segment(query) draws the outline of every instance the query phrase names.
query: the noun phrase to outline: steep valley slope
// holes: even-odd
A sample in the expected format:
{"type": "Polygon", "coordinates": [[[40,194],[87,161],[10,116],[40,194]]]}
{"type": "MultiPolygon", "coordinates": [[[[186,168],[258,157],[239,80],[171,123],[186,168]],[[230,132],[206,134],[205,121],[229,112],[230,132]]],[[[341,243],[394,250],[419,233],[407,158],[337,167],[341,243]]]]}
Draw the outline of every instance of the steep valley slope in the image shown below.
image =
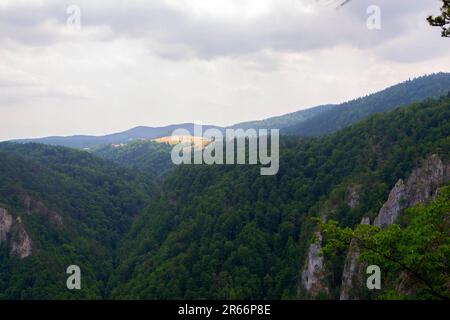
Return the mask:
{"type": "Polygon", "coordinates": [[[365,218],[374,221],[400,179],[408,182],[411,174],[433,155],[447,166],[450,156],[450,97],[428,100],[389,112],[375,115],[333,134],[318,138],[281,137],[280,172],[275,176],[260,176],[259,166],[243,165],[208,166],[204,165],[183,165],[171,170],[160,184],[153,174],[109,162],[86,152],[46,145],[5,143],[0,144],[0,299],[97,299],[106,298],[129,299],[175,299],[179,298],[254,299],[339,298],[347,278],[344,274],[346,255],[330,264],[323,281],[313,279],[321,273],[310,272],[308,287],[303,286],[304,273],[318,249],[311,254],[311,241],[317,233],[317,226],[313,218],[331,217],[344,226],[355,227],[365,218]],[[65,287],[66,267],[73,264],[80,265],[83,276],[83,290],[70,291],[65,287]],[[315,283],[324,283],[315,291],[315,283]]]}

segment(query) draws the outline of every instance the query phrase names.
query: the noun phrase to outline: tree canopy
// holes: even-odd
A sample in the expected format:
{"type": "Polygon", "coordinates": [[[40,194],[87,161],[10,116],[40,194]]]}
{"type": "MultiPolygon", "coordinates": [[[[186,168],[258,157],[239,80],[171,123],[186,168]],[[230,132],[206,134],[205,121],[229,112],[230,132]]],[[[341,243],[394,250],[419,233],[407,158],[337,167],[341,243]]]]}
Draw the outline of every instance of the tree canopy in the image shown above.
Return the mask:
{"type": "Polygon", "coordinates": [[[450,0],[442,0],[443,2],[441,9],[441,14],[433,17],[434,16],[429,16],[427,19],[430,24],[430,25],[434,26],[441,27],[442,31],[442,37],[450,37],[450,0]]]}
{"type": "Polygon", "coordinates": [[[385,229],[376,226],[361,224],[354,229],[339,227],[338,221],[330,221],[326,223],[319,222],[322,230],[328,239],[323,249],[325,255],[333,255],[342,250],[348,248],[351,241],[355,241],[360,251],[360,261],[368,264],[375,264],[381,267],[384,273],[383,277],[392,284],[383,288],[381,295],[387,298],[416,298],[427,299],[431,298],[450,299],[448,288],[448,281],[450,277],[449,267],[450,247],[450,186],[441,189],[439,197],[429,205],[421,204],[407,210],[397,224],[392,225],[385,229]],[[405,278],[408,283],[408,289],[404,290],[405,284],[405,278]]]}

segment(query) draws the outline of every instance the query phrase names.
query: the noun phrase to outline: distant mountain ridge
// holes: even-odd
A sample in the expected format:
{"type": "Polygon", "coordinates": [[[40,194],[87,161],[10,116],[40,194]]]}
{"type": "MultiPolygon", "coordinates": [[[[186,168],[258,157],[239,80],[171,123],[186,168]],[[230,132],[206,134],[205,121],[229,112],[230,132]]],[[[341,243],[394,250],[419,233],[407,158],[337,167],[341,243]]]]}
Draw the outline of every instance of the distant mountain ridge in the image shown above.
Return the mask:
{"type": "MultiPolygon", "coordinates": [[[[150,141],[137,141],[122,147],[107,146],[97,157],[94,149],[89,152],[40,144],[0,143],[0,292],[0,299],[223,299],[336,299],[340,297],[345,251],[334,259],[323,260],[324,273],[318,272],[321,292],[303,286],[303,274],[315,275],[306,266],[317,260],[315,218],[324,216],[352,229],[366,216],[373,221],[398,181],[407,178],[429,155],[436,155],[447,165],[450,158],[450,97],[413,104],[407,107],[376,115],[333,134],[313,139],[283,136],[280,140],[280,169],[277,176],[261,176],[259,167],[250,165],[179,165],[158,180],[149,169],[155,164],[164,165],[165,149],[171,146],[150,141]],[[82,290],[66,290],[67,265],[79,265],[82,271],[82,290]]],[[[385,283],[380,291],[361,291],[361,298],[377,299],[397,288],[397,279],[403,283],[400,270],[396,268],[383,268],[385,283]]],[[[444,263],[436,263],[433,280],[443,291],[447,289],[448,269],[444,263]]],[[[444,168],[437,165],[431,172],[427,170],[414,181],[437,174],[442,177],[444,168]]],[[[427,292],[420,287],[418,293],[401,293],[401,297],[410,299],[423,298],[427,292]]],[[[409,183],[421,194],[432,195],[426,184],[409,183]]],[[[155,167],[153,172],[162,173],[166,167],[155,167]]],[[[420,249],[418,259],[429,257],[420,249]]]]}
{"type": "Polygon", "coordinates": [[[251,128],[256,129],[265,128],[269,129],[276,128],[280,129],[285,128],[290,126],[294,123],[299,124],[303,123],[312,118],[337,106],[338,105],[329,104],[310,108],[279,116],[271,117],[266,119],[254,121],[242,122],[234,125],[230,128],[236,128],[247,129],[251,128]]]}
{"type": "MultiPolygon", "coordinates": [[[[118,251],[118,268],[113,278],[118,285],[110,292],[113,298],[126,299],[339,299],[342,273],[346,251],[333,259],[322,260],[318,245],[327,241],[326,237],[316,236],[314,219],[324,216],[352,229],[366,216],[373,221],[397,181],[404,179],[425,159],[434,154],[439,155],[443,163],[448,163],[450,148],[450,97],[426,101],[376,115],[335,133],[315,139],[299,139],[295,137],[281,137],[280,170],[277,176],[260,176],[256,166],[180,166],[174,169],[164,181],[158,208],[152,208],[137,218],[131,236],[120,244],[118,251]],[[324,284],[316,290],[303,284],[316,275],[324,284]],[[321,264],[327,268],[318,269],[321,264]]],[[[360,292],[375,299],[397,288],[395,280],[401,280],[398,268],[383,270],[384,280],[381,290],[371,291],[366,288],[365,269],[361,276],[365,278],[360,292]]],[[[436,278],[441,279],[445,289],[449,273],[438,271],[436,278]]],[[[409,292],[402,295],[411,300],[417,296],[409,292]]],[[[313,279],[313,283],[323,283],[313,279]]]]}
{"type": "MultiPolygon", "coordinates": [[[[397,84],[378,92],[340,104],[332,104],[319,106],[283,115],[255,121],[242,122],[228,127],[224,127],[212,125],[204,125],[203,130],[214,128],[223,131],[227,128],[236,129],[240,128],[246,130],[251,128],[256,129],[264,128],[271,129],[280,129],[281,133],[286,135],[307,136],[319,136],[335,132],[343,128],[368,117],[373,114],[389,111],[401,106],[428,99],[447,95],[450,90],[450,73],[437,73],[420,77],[397,84]]],[[[83,149],[102,145],[121,144],[142,139],[154,139],[171,135],[175,129],[185,129],[193,133],[194,123],[184,123],[158,127],[150,127],[140,126],[125,131],[102,136],[79,135],[62,137],[58,136],[30,139],[13,140],[14,142],[25,143],[32,142],[83,149]]]]}
{"type": "MultiPolygon", "coordinates": [[[[32,139],[25,139],[13,140],[13,142],[24,143],[32,142],[37,143],[83,149],[84,148],[91,148],[99,145],[118,144],[127,143],[135,140],[144,139],[153,139],[171,135],[172,132],[177,129],[186,129],[193,133],[194,124],[190,123],[185,123],[183,124],[178,124],[159,127],[150,127],[140,126],[125,131],[102,136],[81,135],[69,136],[55,136],[32,139]]],[[[202,129],[206,130],[212,128],[223,130],[222,127],[210,125],[204,125],[202,129]]]]}
{"type": "Polygon", "coordinates": [[[450,73],[439,73],[420,77],[400,83],[378,92],[356,99],[350,101],[324,111],[307,121],[295,124],[281,130],[285,134],[303,136],[319,136],[335,132],[352,124],[369,117],[371,114],[386,112],[402,106],[432,98],[438,98],[442,96],[446,96],[450,91],[450,73]]]}

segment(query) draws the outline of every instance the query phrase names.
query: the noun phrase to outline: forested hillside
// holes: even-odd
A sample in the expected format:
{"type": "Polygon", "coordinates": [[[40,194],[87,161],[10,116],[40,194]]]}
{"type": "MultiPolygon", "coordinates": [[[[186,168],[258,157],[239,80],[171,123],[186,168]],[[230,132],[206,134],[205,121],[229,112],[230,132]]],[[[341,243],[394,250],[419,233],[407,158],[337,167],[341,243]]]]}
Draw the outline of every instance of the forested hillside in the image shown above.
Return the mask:
{"type": "Polygon", "coordinates": [[[326,111],[330,110],[338,105],[329,105],[324,105],[306,109],[283,115],[269,118],[257,121],[251,121],[239,123],[232,126],[232,128],[251,129],[266,129],[271,128],[278,129],[282,129],[290,127],[294,125],[299,125],[326,111]]]}
{"type": "Polygon", "coordinates": [[[91,150],[93,154],[101,158],[109,160],[122,166],[139,170],[149,173],[155,176],[161,177],[167,174],[172,167],[171,154],[172,146],[165,143],[159,143],[147,140],[142,140],[122,145],[117,146],[109,145],[96,147],[91,150]]]}
{"type": "Polygon", "coordinates": [[[0,299],[94,298],[106,297],[106,284],[114,267],[115,259],[114,250],[119,240],[128,229],[132,221],[158,194],[158,189],[151,176],[143,177],[142,173],[120,168],[86,153],[68,149],[34,144],[23,145],[3,143],[0,146],[0,207],[7,210],[6,217],[12,216],[14,222],[9,234],[2,222],[8,221],[0,219],[0,230],[5,231],[3,240],[0,235],[0,299]],[[68,291],[65,285],[67,276],[65,272],[67,267],[73,264],[81,266],[83,271],[83,291],[68,291]],[[15,245],[23,247],[19,257],[13,249],[15,245]],[[21,229],[20,233],[14,230],[14,226],[21,229]]]}
{"type": "MultiPolygon", "coordinates": [[[[305,260],[317,223],[313,218],[330,215],[343,227],[356,227],[363,217],[375,217],[398,179],[407,177],[428,155],[437,154],[446,162],[450,157],[450,97],[418,103],[386,113],[378,114],[331,135],[319,138],[281,137],[280,172],[275,176],[260,176],[259,166],[241,165],[208,166],[204,165],[187,165],[174,168],[164,179],[161,185],[156,185],[154,176],[144,171],[152,162],[139,158],[144,150],[155,147],[144,142],[133,145],[136,149],[123,158],[120,152],[110,157],[121,165],[101,159],[87,152],[36,144],[0,143],[0,226],[0,298],[132,298],[145,299],[202,298],[227,299],[238,298],[291,299],[308,297],[299,287],[305,260]],[[83,288],[78,291],[68,291],[65,286],[67,265],[78,264],[83,270],[83,288]]],[[[339,288],[342,260],[332,262],[331,288],[339,288]]],[[[339,298],[337,289],[328,292],[323,298],[339,298]]]]}
{"type": "Polygon", "coordinates": [[[366,118],[372,114],[389,111],[401,106],[403,106],[429,98],[436,98],[447,94],[450,87],[450,74],[446,73],[432,74],[434,75],[425,76],[414,79],[398,84],[379,92],[344,103],[328,110],[320,113],[306,121],[289,126],[281,129],[286,134],[304,136],[319,136],[335,132],[351,124],[366,118]]]}
{"type": "MultiPolygon", "coordinates": [[[[450,188],[447,184],[450,177],[446,176],[443,180],[448,180],[439,187],[435,186],[437,192],[428,200],[406,208],[399,217],[395,224],[382,228],[375,221],[375,225],[370,225],[367,220],[365,224],[360,224],[355,230],[340,227],[338,222],[331,220],[321,227],[326,239],[323,250],[324,256],[328,262],[335,262],[326,267],[333,273],[337,270],[333,267],[342,251],[348,250],[347,260],[344,269],[343,283],[340,296],[341,299],[443,299],[448,300],[450,296],[448,285],[448,280],[450,276],[449,266],[450,246],[449,227],[450,201],[450,188]],[[365,268],[370,265],[375,265],[383,269],[381,290],[372,291],[367,289],[365,275],[365,268]]],[[[435,174],[440,170],[435,166],[435,174]]],[[[431,158],[437,159],[435,155],[431,158]]]]}
{"type": "MultiPolygon", "coordinates": [[[[282,139],[280,169],[277,176],[262,177],[255,166],[182,166],[170,175],[163,185],[164,194],[158,207],[149,210],[136,221],[119,250],[120,264],[112,281],[114,289],[112,293],[114,298],[204,298],[227,299],[237,298],[270,299],[303,297],[298,287],[307,249],[316,226],[311,217],[320,217],[329,209],[342,226],[356,226],[363,216],[374,218],[396,181],[406,176],[429,154],[436,153],[448,161],[450,154],[450,98],[443,98],[437,101],[430,100],[384,114],[379,114],[330,136],[317,139],[282,139]],[[347,199],[349,187],[358,189],[358,205],[350,207],[347,199]]],[[[338,298],[338,292],[330,292],[327,298],[338,298]]],[[[341,279],[337,278],[334,283],[339,284],[341,279]]]]}

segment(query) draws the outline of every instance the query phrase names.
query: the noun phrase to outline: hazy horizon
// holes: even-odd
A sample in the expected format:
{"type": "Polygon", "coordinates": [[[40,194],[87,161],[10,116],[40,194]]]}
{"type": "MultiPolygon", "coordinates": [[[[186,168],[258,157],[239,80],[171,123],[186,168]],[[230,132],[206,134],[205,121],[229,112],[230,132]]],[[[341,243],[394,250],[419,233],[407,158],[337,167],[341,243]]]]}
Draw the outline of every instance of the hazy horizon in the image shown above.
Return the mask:
{"type": "MultiPolygon", "coordinates": [[[[192,121],[190,122],[186,121],[185,122],[169,123],[164,124],[160,125],[144,124],[139,124],[119,130],[115,131],[106,131],[102,133],[98,133],[90,134],[82,132],[78,132],[71,134],[53,135],[56,137],[84,136],[103,136],[128,131],[140,127],[167,127],[173,125],[178,125],[190,123],[198,123],[200,122],[192,121]]],[[[321,104],[319,105],[309,106],[297,109],[293,111],[281,114],[275,114],[265,118],[255,119],[250,119],[242,121],[225,124],[207,123],[200,123],[202,125],[207,126],[230,127],[237,124],[241,123],[264,120],[270,118],[281,116],[299,111],[307,110],[313,108],[321,106],[327,104],[321,104]]],[[[339,105],[369,95],[376,93],[395,85],[398,83],[396,83],[384,88],[373,92],[369,92],[360,96],[349,99],[344,101],[334,102],[330,102],[329,104],[339,105]]],[[[15,140],[28,139],[36,139],[50,137],[52,136],[27,136],[23,137],[0,140],[0,142],[15,140]]],[[[429,74],[419,75],[419,76],[410,78],[400,82],[401,83],[417,77],[427,76],[429,74]]],[[[447,73],[446,71],[441,73],[447,73]]]]}

